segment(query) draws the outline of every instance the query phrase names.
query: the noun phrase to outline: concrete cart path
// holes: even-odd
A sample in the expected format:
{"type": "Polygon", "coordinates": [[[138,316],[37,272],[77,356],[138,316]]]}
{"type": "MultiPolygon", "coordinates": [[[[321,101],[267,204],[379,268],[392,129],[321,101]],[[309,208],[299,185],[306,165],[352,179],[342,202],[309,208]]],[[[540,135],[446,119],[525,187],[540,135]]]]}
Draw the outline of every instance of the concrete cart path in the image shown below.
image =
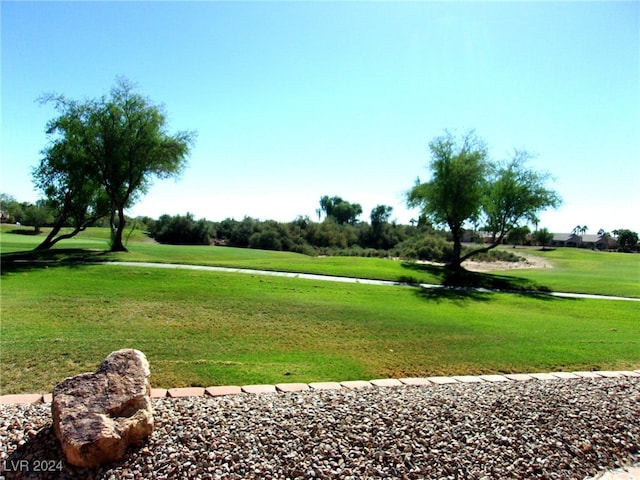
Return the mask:
{"type": "Polygon", "coordinates": [[[137,262],[117,261],[119,262],[96,262],[91,264],[100,265],[127,266],[172,269],[182,269],[206,271],[272,276],[347,283],[352,283],[368,285],[418,287],[429,289],[447,289],[465,291],[473,291],[485,293],[495,292],[553,296],[554,297],[582,299],[589,299],[612,300],[640,302],[640,298],[586,294],[559,292],[525,291],[515,290],[492,290],[481,288],[459,287],[450,287],[441,285],[420,283],[414,283],[335,276],[315,274],[238,268],[194,265],[163,263],[137,262]]]}

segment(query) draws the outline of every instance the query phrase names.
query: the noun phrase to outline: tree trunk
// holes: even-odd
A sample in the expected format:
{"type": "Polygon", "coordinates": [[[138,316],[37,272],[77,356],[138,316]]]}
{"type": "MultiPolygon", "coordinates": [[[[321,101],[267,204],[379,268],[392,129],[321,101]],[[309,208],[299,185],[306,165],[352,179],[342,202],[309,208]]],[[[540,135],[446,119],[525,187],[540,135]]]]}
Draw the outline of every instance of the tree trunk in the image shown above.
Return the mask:
{"type": "Polygon", "coordinates": [[[62,225],[66,219],[66,217],[58,219],[50,232],[47,236],[34,250],[39,251],[49,250],[57,242],[53,240],[58,233],[62,227],[62,225]]]}
{"type": "Polygon", "coordinates": [[[125,224],[124,209],[118,206],[118,223],[114,234],[112,239],[111,252],[127,252],[128,250],[124,245],[122,240],[125,224]]]}
{"type": "Polygon", "coordinates": [[[453,233],[453,250],[450,262],[447,267],[453,270],[462,270],[461,261],[461,250],[462,248],[460,235],[453,233]]]}
{"type": "Polygon", "coordinates": [[[464,262],[464,261],[473,256],[481,253],[485,253],[495,248],[501,244],[505,234],[501,234],[498,238],[493,240],[493,241],[490,245],[472,251],[468,253],[461,258],[460,263],[464,262]]]}
{"type": "Polygon", "coordinates": [[[52,240],[55,236],[59,230],[59,227],[56,231],[55,227],[49,234],[39,245],[34,248],[35,251],[41,251],[48,250],[55,244],[52,240]]]}
{"type": "Polygon", "coordinates": [[[51,238],[51,235],[45,239],[42,244],[35,248],[35,250],[47,250],[53,247],[57,243],[62,240],[69,239],[73,237],[86,228],[84,227],[75,227],[73,231],[70,233],[58,236],[54,239],[51,238]]]}

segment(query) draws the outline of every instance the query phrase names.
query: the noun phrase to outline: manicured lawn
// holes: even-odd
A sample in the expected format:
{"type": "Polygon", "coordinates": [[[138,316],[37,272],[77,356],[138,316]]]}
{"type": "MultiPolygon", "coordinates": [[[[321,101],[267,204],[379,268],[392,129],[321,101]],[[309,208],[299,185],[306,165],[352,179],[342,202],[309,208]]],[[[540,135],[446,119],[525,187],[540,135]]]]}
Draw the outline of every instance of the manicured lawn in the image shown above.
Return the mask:
{"type": "Polygon", "coordinates": [[[46,392],[64,377],[93,369],[112,350],[128,347],[141,349],[150,359],[153,386],[170,387],[193,385],[237,384],[366,379],[385,377],[562,370],[640,368],[640,327],[637,302],[593,300],[572,300],[514,294],[427,291],[415,288],[369,286],[285,278],[136,267],[106,267],[98,265],[26,266],[2,272],[1,393],[46,392]]]}
{"type": "Polygon", "coordinates": [[[559,248],[549,251],[534,250],[535,255],[545,258],[553,264],[553,268],[511,272],[494,272],[501,275],[512,276],[523,276],[535,283],[544,285],[552,290],[569,292],[590,293],[636,297],[640,297],[640,254],[604,252],[573,248],[559,248]]]}
{"type": "MultiPolygon", "coordinates": [[[[563,248],[545,252],[527,249],[526,253],[540,256],[553,263],[553,269],[497,271],[490,274],[474,274],[452,277],[443,268],[387,259],[352,257],[313,257],[287,252],[279,252],[223,247],[158,245],[151,241],[138,230],[133,233],[128,244],[130,252],[114,254],[104,252],[108,247],[109,229],[91,228],[74,239],[60,242],[50,255],[66,258],[71,256],[93,261],[131,261],[193,264],[310,273],[424,283],[482,286],[487,288],[545,290],[625,296],[640,298],[640,255],[593,251],[573,248],[563,248]]],[[[31,249],[39,242],[40,237],[6,233],[16,227],[2,226],[0,244],[4,255],[31,249]]],[[[517,254],[519,250],[507,249],[517,254]]]]}
{"type": "MultiPolygon", "coordinates": [[[[130,241],[127,246],[130,251],[126,253],[103,253],[108,247],[108,229],[92,228],[72,239],[63,241],[56,245],[50,253],[44,253],[46,257],[68,258],[75,257],[91,261],[123,261],[189,264],[308,273],[378,279],[419,281],[425,283],[440,283],[437,275],[426,270],[417,272],[403,267],[401,262],[387,259],[354,257],[315,257],[294,253],[228,247],[163,245],[157,244],[139,235],[130,241]]],[[[43,237],[7,233],[7,226],[3,226],[0,242],[3,254],[8,255],[14,252],[21,252],[34,248],[43,237]]]]}

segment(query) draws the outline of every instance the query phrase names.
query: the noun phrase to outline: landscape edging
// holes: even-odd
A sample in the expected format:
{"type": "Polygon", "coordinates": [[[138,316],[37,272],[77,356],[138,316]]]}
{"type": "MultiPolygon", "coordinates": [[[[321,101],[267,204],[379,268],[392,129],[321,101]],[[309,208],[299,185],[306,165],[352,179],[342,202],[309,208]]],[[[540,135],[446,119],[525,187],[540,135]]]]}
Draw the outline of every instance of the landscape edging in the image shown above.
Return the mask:
{"type": "MultiPolygon", "coordinates": [[[[567,380],[583,378],[597,378],[640,377],[640,369],[621,371],[586,371],[512,374],[468,375],[444,376],[374,379],[367,381],[360,380],[337,382],[285,383],[270,385],[222,386],[174,388],[170,389],[155,388],[151,389],[151,398],[178,398],[198,396],[209,396],[213,397],[244,394],[283,393],[303,391],[369,388],[396,388],[406,386],[506,382],[567,380]]],[[[24,404],[51,403],[52,399],[51,393],[45,394],[8,394],[0,396],[0,405],[13,404],[24,404]]]]}

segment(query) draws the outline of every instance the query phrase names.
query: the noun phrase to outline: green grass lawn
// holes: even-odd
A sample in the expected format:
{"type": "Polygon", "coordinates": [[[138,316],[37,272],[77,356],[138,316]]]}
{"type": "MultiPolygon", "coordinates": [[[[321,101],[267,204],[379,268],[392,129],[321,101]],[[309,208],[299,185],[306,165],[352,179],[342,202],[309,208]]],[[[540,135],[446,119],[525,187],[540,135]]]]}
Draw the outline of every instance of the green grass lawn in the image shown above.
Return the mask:
{"type": "MultiPolygon", "coordinates": [[[[91,228],[72,239],[60,242],[49,252],[42,254],[45,258],[77,258],[93,261],[118,261],[151,262],[217,266],[266,270],[334,275],[376,279],[417,281],[425,283],[440,283],[438,275],[426,270],[417,272],[402,266],[402,262],[387,259],[354,257],[313,257],[296,253],[258,250],[245,248],[198,246],[161,245],[152,241],[138,233],[127,245],[129,253],[104,253],[108,246],[109,229],[91,228]]],[[[9,226],[2,226],[0,240],[3,257],[34,248],[45,237],[41,236],[11,234],[9,226]]]]}
{"type": "MultiPolygon", "coordinates": [[[[490,274],[468,274],[461,276],[451,276],[443,268],[388,259],[353,257],[312,257],[294,253],[223,247],[159,245],[150,240],[141,231],[134,231],[128,244],[129,253],[103,253],[108,247],[109,230],[105,228],[91,228],[72,239],[61,242],[49,253],[43,255],[66,258],[73,257],[94,261],[115,261],[120,260],[146,262],[177,263],[297,272],[424,283],[466,285],[505,289],[525,289],[626,296],[640,298],[640,255],[593,251],[573,248],[563,248],[545,252],[527,249],[525,253],[539,255],[554,264],[552,269],[499,271],[490,274]]],[[[32,249],[43,238],[30,235],[19,235],[8,233],[16,227],[4,225],[0,229],[0,245],[4,259],[13,253],[32,249]]],[[[519,249],[506,248],[517,254],[519,249]]]]}
{"type": "Polygon", "coordinates": [[[47,392],[64,377],[93,370],[110,351],[128,347],[141,349],[149,357],[153,387],[366,379],[384,377],[590,369],[627,369],[640,367],[640,328],[637,302],[594,300],[573,300],[512,294],[420,290],[416,288],[371,286],[252,275],[148,268],[73,265],[27,266],[2,272],[2,317],[0,393],[47,392]]]}
{"type": "MultiPolygon", "coordinates": [[[[43,237],[12,233],[13,227],[0,227],[3,266],[1,280],[0,393],[45,392],[66,376],[93,370],[110,351],[131,346],[145,352],[151,362],[154,387],[364,379],[385,377],[562,370],[640,368],[640,327],[637,302],[562,299],[521,294],[421,290],[417,288],[370,286],[262,276],[118,266],[86,265],[79,263],[5,263],[18,257],[35,258],[28,253],[43,237]]],[[[159,246],[137,231],[130,237],[130,253],[108,254],[108,229],[90,229],[70,241],[61,242],[53,251],[34,257],[41,259],[107,261],[127,260],[212,265],[433,283],[460,284],[511,289],[556,290],[640,297],[640,255],[603,253],[568,248],[536,253],[554,264],[551,269],[451,275],[441,267],[374,258],[340,257],[316,258],[290,253],[219,247],[159,246]]]]}
{"type": "Polygon", "coordinates": [[[551,262],[553,268],[518,271],[493,272],[502,276],[525,277],[533,283],[543,285],[552,290],[559,291],[582,293],[592,293],[604,295],[616,295],[640,298],[640,255],[634,254],[596,251],[573,248],[560,248],[555,250],[545,251],[535,250],[531,252],[551,262]]]}

